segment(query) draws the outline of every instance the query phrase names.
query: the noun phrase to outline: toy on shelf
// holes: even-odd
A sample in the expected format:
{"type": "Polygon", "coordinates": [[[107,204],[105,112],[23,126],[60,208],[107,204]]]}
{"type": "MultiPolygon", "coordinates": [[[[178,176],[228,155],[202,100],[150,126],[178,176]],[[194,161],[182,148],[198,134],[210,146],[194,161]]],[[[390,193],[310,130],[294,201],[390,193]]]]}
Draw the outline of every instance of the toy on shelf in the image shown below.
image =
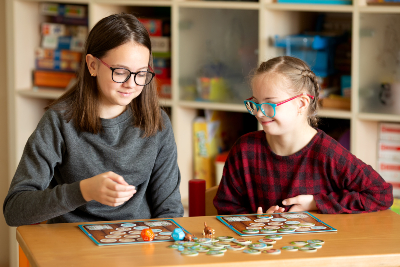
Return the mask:
{"type": "Polygon", "coordinates": [[[155,236],[154,231],[153,233],[152,229],[143,229],[141,233],[141,236],[144,241],[153,241],[153,240],[155,236]]]}
{"type": "Polygon", "coordinates": [[[176,241],[180,241],[184,239],[185,238],[185,234],[184,232],[181,228],[177,228],[173,230],[172,235],[171,235],[174,240],[176,241]]]}
{"type": "Polygon", "coordinates": [[[203,237],[208,238],[213,238],[213,237],[215,234],[215,230],[210,227],[207,226],[206,222],[204,222],[204,225],[205,227],[203,231],[203,237]]]}

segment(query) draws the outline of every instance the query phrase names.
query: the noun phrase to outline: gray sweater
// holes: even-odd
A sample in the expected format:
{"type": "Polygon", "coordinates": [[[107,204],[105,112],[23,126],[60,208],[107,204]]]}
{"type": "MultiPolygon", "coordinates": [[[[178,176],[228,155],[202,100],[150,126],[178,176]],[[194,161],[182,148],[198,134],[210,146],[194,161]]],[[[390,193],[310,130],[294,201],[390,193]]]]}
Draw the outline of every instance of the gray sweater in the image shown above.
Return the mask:
{"type": "Polygon", "coordinates": [[[8,193],[3,204],[3,210],[7,225],[16,226],[38,223],[46,220],[50,223],[83,222],[96,221],[178,217],[183,216],[183,210],[179,188],[181,178],[177,163],[177,151],[171,124],[167,115],[162,112],[165,129],[154,136],[142,139],[142,131],[132,125],[132,113],[129,109],[115,119],[102,119],[103,132],[96,134],[77,131],[72,122],[67,123],[62,117],[61,113],[53,110],[46,111],[35,130],[28,140],[8,193]],[[117,207],[111,207],[95,201],[86,202],[81,194],[79,182],[107,171],[112,171],[122,176],[128,184],[135,186],[137,191],[127,202],[117,207]]]}

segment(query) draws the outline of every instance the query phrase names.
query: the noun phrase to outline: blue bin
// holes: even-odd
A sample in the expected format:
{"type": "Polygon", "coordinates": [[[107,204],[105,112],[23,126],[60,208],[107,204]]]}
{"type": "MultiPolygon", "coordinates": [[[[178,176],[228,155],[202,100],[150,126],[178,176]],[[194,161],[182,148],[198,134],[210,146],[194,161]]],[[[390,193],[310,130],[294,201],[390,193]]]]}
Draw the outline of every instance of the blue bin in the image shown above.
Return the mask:
{"type": "Polygon", "coordinates": [[[275,46],[285,48],[286,55],[298,58],[306,62],[317,76],[323,77],[327,77],[335,72],[334,63],[335,46],[338,43],[339,37],[335,37],[314,35],[290,35],[283,37],[275,36],[275,46]]]}

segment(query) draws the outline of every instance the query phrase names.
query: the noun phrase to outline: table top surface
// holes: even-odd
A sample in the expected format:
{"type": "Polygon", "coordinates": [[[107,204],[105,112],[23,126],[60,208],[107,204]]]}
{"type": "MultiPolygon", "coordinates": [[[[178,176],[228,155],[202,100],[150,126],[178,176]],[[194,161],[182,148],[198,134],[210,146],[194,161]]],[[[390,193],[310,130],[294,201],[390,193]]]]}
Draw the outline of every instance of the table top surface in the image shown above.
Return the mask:
{"type": "MultiPolygon", "coordinates": [[[[321,249],[314,253],[282,251],[280,255],[252,255],[246,254],[241,251],[227,251],[223,257],[216,257],[203,254],[193,257],[183,256],[176,250],[168,248],[171,242],[151,242],[147,243],[107,246],[97,246],[77,226],[84,223],[52,224],[43,224],[17,227],[17,240],[28,258],[32,266],[49,266],[53,267],[72,266],[191,266],[199,265],[216,266],[241,266],[251,263],[251,267],[272,264],[276,266],[336,266],[340,264],[347,266],[400,266],[400,215],[388,210],[379,212],[360,214],[341,214],[331,215],[311,213],[316,217],[339,231],[332,232],[305,234],[293,234],[283,235],[283,239],[277,241],[272,248],[279,248],[289,245],[291,241],[315,239],[321,239],[326,242],[321,249]]],[[[201,237],[205,222],[215,230],[217,236],[229,235],[227,236],[240,237],[213,216],[204,217],[191,217],[173,218],[177,223],[196,236],[201,237]]],[[[255,242],[261,238],[260,236],[245,237],[255,242]]],[[[124,220],[118,222],[131,222],[131,220],[124,220]]]]}

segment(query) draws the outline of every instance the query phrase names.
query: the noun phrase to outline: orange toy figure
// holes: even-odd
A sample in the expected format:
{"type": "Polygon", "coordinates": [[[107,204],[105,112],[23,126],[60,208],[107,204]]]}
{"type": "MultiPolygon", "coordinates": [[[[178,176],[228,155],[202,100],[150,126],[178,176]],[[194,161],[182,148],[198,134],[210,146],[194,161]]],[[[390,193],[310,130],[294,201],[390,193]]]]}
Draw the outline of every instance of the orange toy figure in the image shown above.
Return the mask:
{"type": "Polygon", "coordinates": [[[150,229],[143,229],[141,233],[141,236],[144,241],[151,241],[153,240],[155,235],[154,234],[152,230],[150,229]]]}
{"type": "Polygon", "coordinates": [[[215,230],[207,226],[206,222],[204,222],[204,225],[205,227],[203,231],[203,237],[208,238],[213,238],[213,237],[215,234],[215,230]]]}
{"type": "Polygon", "coordinates": [[[189,241],[190,242],[194,240],[195,235],[193,235],[186,233],[184,239],[184,241],[189,241]]]}

